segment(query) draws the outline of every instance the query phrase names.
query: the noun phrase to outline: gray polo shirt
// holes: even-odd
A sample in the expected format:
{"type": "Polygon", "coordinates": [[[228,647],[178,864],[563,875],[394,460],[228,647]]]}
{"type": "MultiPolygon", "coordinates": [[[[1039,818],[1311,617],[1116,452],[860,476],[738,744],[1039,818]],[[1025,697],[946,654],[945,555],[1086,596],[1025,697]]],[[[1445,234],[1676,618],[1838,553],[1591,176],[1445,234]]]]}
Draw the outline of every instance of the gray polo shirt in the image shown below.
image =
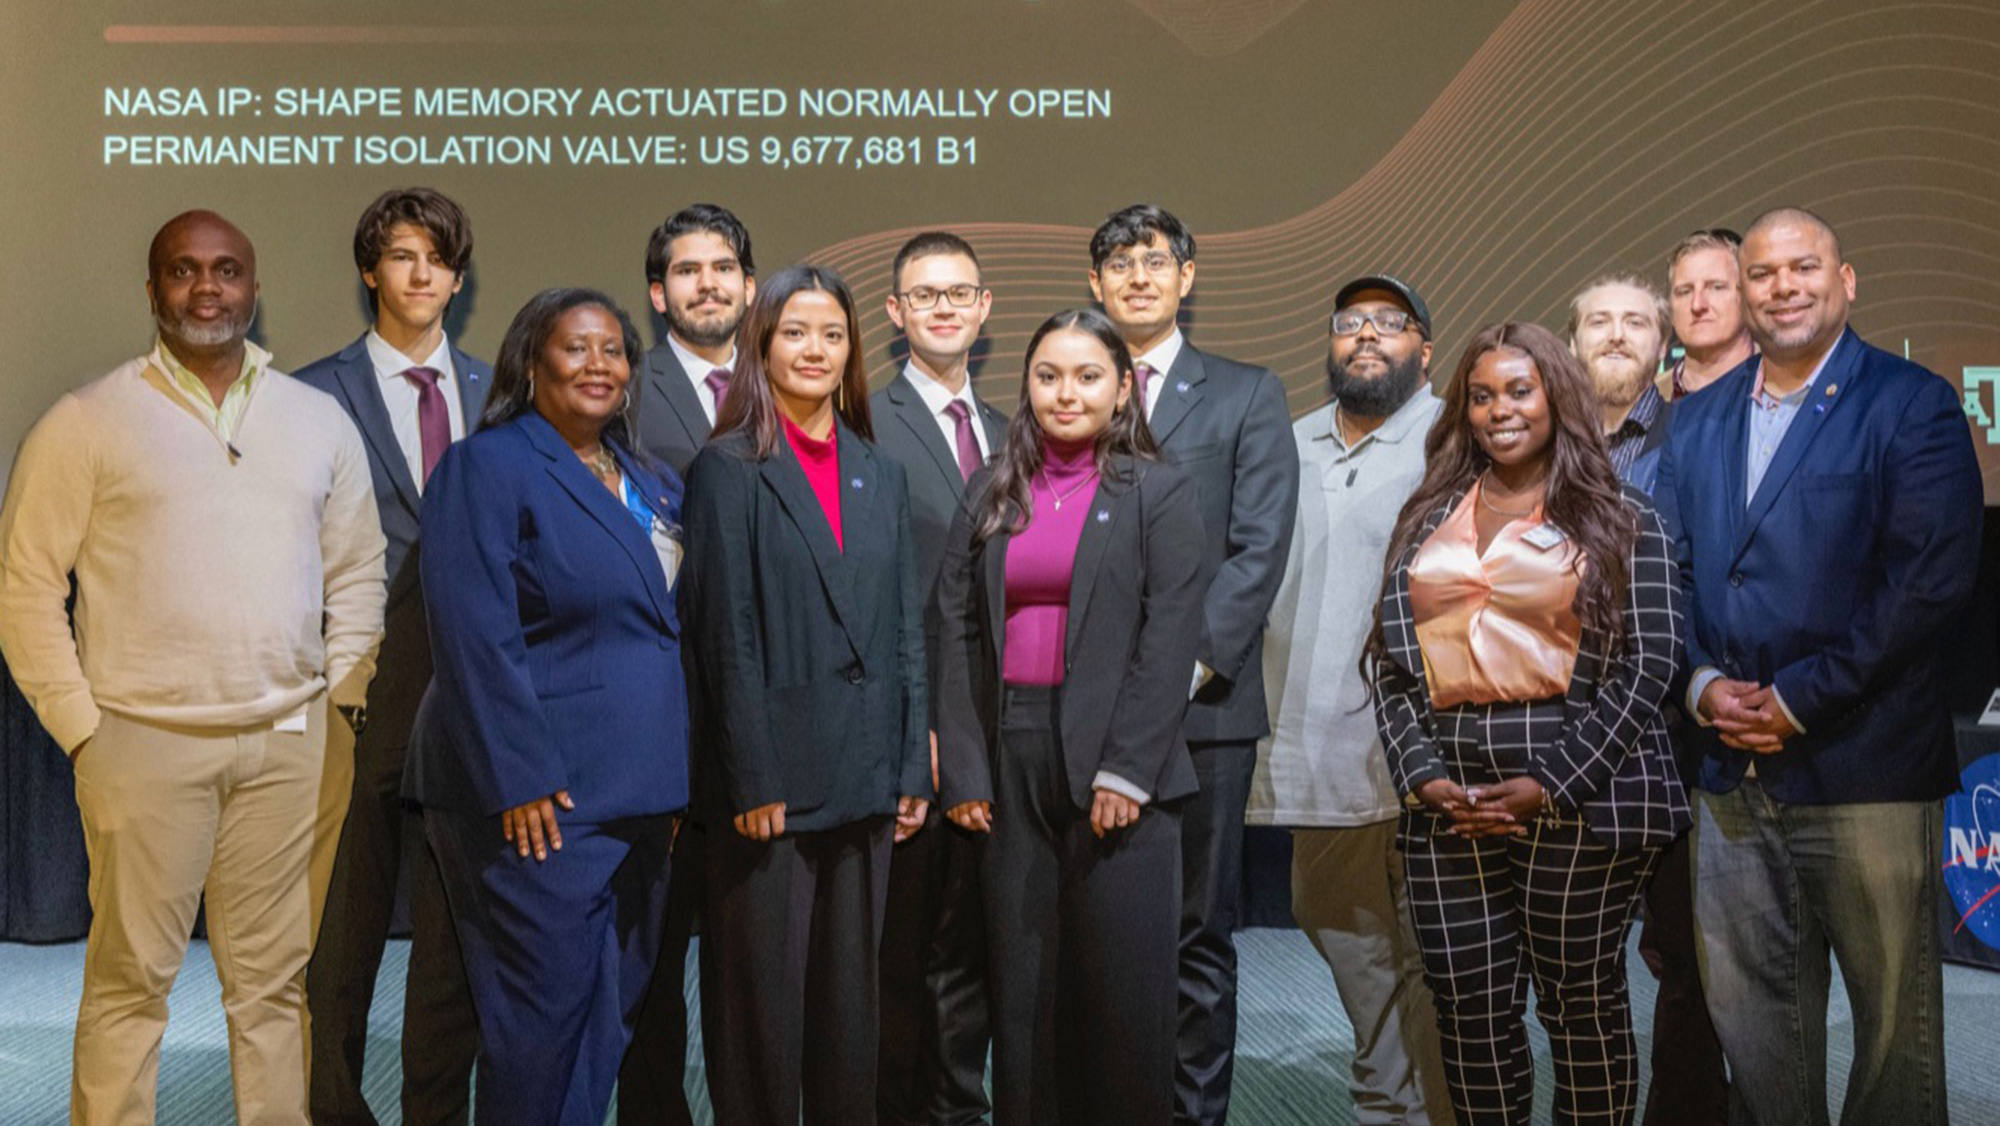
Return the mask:
{"type": "Polygon", "coordinates": [[[1301,498],[1286,572],[1273,606],[1264,646],[1264,670],[1273,734],[1261,743],[1246,816],[1249,823],[1286,826],[1360,826],[1396,817],[1399,806],[1358,662],[1380,593],[1384,559],[1397,516],[1423,476],[1425,438],[1443,404],[1424,387],[1378,428],[1350,449],[1341,438],[1332,403],[1297,420],[1293,428],[1301,460],[1301,498]]]}

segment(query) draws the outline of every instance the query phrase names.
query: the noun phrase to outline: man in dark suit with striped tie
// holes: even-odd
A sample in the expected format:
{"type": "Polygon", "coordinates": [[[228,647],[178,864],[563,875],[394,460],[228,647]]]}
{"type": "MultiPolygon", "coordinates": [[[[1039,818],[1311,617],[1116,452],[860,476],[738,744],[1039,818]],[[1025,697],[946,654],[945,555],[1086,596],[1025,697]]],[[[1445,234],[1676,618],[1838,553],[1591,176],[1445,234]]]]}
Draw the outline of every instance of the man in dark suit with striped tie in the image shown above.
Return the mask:
{"type": "MultiPolygon", "coordinates": [[[[884,1126],[959,1126],[983,1121],[989,1109],[983,1087],[989,1032],[984,973],[985,947],[974,843],[934,808],[929,826],[894,849],[881,951],[881,1030],[878,1079],[878,1121],[884,1126]]],[[[887,313],[904,334],[909,356],[898,377],[870,398],[878,448],[904,466],[908,482],[915,562],[925,591],[925,623],[932,684],[936,686],[938,615],[932,595],[950,526],[969,478],[1004,443],[1008,418],[974,394],[969,360],[991,306],[974,248],[956,234],[934,231],[917,234],[904,244],[893,261],[887,313]]]]}
{"type": "Polygon", "coordinates": [[[427,623],[417,564],[423,490],[448,444],[477,429],[491,368],[457,349],[445,336],[445,315],[470,266],[473,235],[457,203],[428,188],[383,193],[361,216],[354,239],[355,265],[374,298],[376,317],[371,330],[337,353],[299,370],[295,377],[333,395],[364,437],[379,517],[387,542],[388,588],[385,633],[365,709],[329,730],[329,757],[351,731],[353,776],[344,822],[316,834],[312,877],[327,895],[306,983],[312,1026],[310,1110],[320,1126],[372,1126],[376,1121],[361,1091],[370,1006],[395,904],[399,871],[407,860],[412,941],[404,1006],[402,1120],[417,1125],[467,1122],[471,1070],[479,1045],[476,1019],[439,873],[416,814],[401,799],[404,762],[416,709],[432,674],[427,623]]]}
{"type": "MultiPolygon", "coordinates": [[[[735,331],[755,290],[755,266],[749,231],[731,210],[699,202],[676,212],[650,234],[644,265],[652,308],[666,320],[668,332],[635,369],[631,386],[638,410],[638,436],[645,450],[683,478],[696,453],[707,443],[736,362],[735,331]]],[[[619,1079],[618,1114],[621,1126],[690,1126],[693,1117],[683,1088],[688,1031],[685,985],[686,954],[701,894],[705,828],[688,818],[676,838],[663,944],[619,1079]]]]}
{"type": "Polygon", "coordinates": [[[1194,285],[1194,237],[1176,216],[1148,203],[1112,214],[1092,235],[1089,284],[1132,352],[1148,421],[1167,458],[1195,480],[1205,528],[1203,624],[1184,729],[1201,788],[1182,813],[1183,895],[1180,971],[1180,1029],[1176,1069],[1176,1121],[1218,1126],[1227,1120],[1236,1033],[1236,955],[1233,937],[1240,895],[1245,814],[1259,739],[1270,732],[1261,661],[1264,628],[1283,574],[1296,515],[1300,468],[1284,387],[1273,371],[1204,353],[1187,343],[1178,324],[1179,307],[1194,285]]]}

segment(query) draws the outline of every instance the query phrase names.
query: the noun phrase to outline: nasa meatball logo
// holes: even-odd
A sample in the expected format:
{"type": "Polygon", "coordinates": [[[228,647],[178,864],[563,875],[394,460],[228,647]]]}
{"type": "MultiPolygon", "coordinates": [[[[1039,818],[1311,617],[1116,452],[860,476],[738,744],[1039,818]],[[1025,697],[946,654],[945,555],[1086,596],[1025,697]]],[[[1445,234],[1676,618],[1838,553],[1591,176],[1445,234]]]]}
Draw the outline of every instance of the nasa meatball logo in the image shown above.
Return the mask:
{"type": "Polygon", "coordinates": [[[1990,754],[1969,765],[1962,774],[1962,792],[1946,798],[1943,879],[1959,919],[1955,930],[1970,932],[1988,947],[2000,951],[2000,754],[1990,754]]]}

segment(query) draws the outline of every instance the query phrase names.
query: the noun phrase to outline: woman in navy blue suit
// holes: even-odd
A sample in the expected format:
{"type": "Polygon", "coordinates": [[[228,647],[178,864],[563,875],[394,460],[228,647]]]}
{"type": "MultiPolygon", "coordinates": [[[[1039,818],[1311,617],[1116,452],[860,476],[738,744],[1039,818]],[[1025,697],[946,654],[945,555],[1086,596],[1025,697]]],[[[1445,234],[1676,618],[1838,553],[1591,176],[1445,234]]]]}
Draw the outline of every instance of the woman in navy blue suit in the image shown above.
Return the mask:
{"type": "Polygon", "coordinates": [[[793,267],[762,283],[739,331],[739,367],[718,416],[716,435],[690,466],[687,509],[689,575],[682,592],[699,731],[695,807],[709,831],[706,866],[704,1019],[711,1096],[719,1123],[774,1126],[806,1124],[874,1122],[878,1032],[878,953],[892,840],[922,826],[931,789],[921,595],[912,560],[906,487],[900,463],[875,451],[852,298],[838,276],[817,267],[793,267]]]}
{"type": "Polygon", "coordinates": [[[406,792],[421,804],[461,939],[481,1030],[476,1102],[478,1122],[600,1126],[659,943],[675,814],[687,805],[688,715],[674,593],[679,561],[680,482],[641,455],[630,426],[630,361],[640,345],[628,317],[600,292],[564,288],[540,293],[518,313],[503,342],[480,432],[451,448],[426,486],[421,572],[436,670],[415,726],[406,792]]]}

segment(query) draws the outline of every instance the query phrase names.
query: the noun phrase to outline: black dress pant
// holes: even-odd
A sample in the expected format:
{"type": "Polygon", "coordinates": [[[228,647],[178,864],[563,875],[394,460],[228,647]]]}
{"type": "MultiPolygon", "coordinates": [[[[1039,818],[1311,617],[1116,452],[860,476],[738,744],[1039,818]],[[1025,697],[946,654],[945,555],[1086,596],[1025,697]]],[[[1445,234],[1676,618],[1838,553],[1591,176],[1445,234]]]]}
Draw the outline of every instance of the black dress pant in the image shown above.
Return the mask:
{"type": "Polygon", "coordinates": [[[1197,743],[1189,745],[1200,791],[1186,801],[1182,815],[1183,897],[1179,941],[1179,1007],[1175,1078],[1176,1122],[1220,1126],[1226,1122],[1233,1075],[1237,1017],[1237,955],[1234,936],[1241,910],[1245,810],[1254,770],[1256,744],[1252,743],[1197,743]]]}
{"type": "Polygon", "coordinates": [[[662,943],[650,986],[618,1079],[617,1114],[618,1126],[693,1126],[693,1116],[684,1085],[689,1036],[686,997],[686,954],[696,923],[703,887],[706,828],[684,820],[673,845],[672,868],[662,943]]]}
{"type": "Polygon", "coordinates": [[[1180,812],[1167,806],[1146,806],[1135,823],[1099,839],[1071,796],[1058,728],[1060,690],[1010,687],[1006,691],[994,777],[993,831],[982,844],[981,873],[988,928],[994,1043],[994,1126],[1165,1126],[1173,1117],[1177,923],[1180,916],[1180,812]]]}
{"type": "Polygon", "coordinates": [[[478,1023],[437,862],[423,832],[421,814],[404,803],[401,792],[405,748],[367,729],[356,741],[353,794],[335,856],[324,916],[307,975],[307,997],[312,1026],[310,1109],[315,1126],[375,1126],[376,1120],[361,1093],[369,1014],[395,904],[399,871],[408,871],[410,920],[412,928],[402,1031],[402,1121],[417,1126],[461,1126],[468,1120],[472,1068],[479,1049],[478,1023]]]}
{"type": "MultiPolygon", "coordinates": [[[[1645,885],[1662,849],[1614,849],[1599,843],[1580,819],[1536,818],[1525,836],[1466,839],[1449,833],[1443,817],[1426,811],[1405,813],[1398,838],[1405,853],[1409,906],[1438,1016],[1446,1075],[1460,1126],[1526,1126],[1531,1121],[1534,1071],[1525,1021],[1527,985],[1533,983],[1539,1017],[1548,1033],[1556,1078],[1552,1123],[1624,1126],[1636,1112],[1638,1065],[1629,1004],[1625,939],[1645,885]]],[[[1438,745],[1452,779],[1463,785],[1485,785],[1523,773],[1532,747],[1549,745],[1562,734],[1562,699],[1521,704],[1469,705],[1437,711],[1438,745]]]]}
{"type": "Polygon", "coordinates": [[[950,822],[934,804],[924,829],[893,848],[880,956],[881,996],[877,1126],[970,1126],[984,1121],[989,1109],[984,1083],[990,1035],[985,973],[986,949],[978,872],[978,841],[950,822]]]}
{"type": "Polygon", "coordinates": [[[1659,983],[1653,1022],[1652,1077],[1642,1120],[1645,1126],[1725,1126],[1729,1117],[1729,1083],[1721,1045],[1709,1013],[1699,971],[1692,893],[1692,847],[1690,834],[1682,834],[1664,851],[1647,887],[1639,950],[1659,983]]]}
{"type": "Polygon", "coordinates": [[[725,1126],[799,1126],[833,1126],[872,1122],[876,1112],[880,941],[894,820],[883,815],[824,831],[788,834],[766,844],[747,839],[728,824],[715,824],[708,835],[702,947],[715,949],[713,959],[704,958],[703,1025],[710,1095],[716,1122],[725,1126]]]}

